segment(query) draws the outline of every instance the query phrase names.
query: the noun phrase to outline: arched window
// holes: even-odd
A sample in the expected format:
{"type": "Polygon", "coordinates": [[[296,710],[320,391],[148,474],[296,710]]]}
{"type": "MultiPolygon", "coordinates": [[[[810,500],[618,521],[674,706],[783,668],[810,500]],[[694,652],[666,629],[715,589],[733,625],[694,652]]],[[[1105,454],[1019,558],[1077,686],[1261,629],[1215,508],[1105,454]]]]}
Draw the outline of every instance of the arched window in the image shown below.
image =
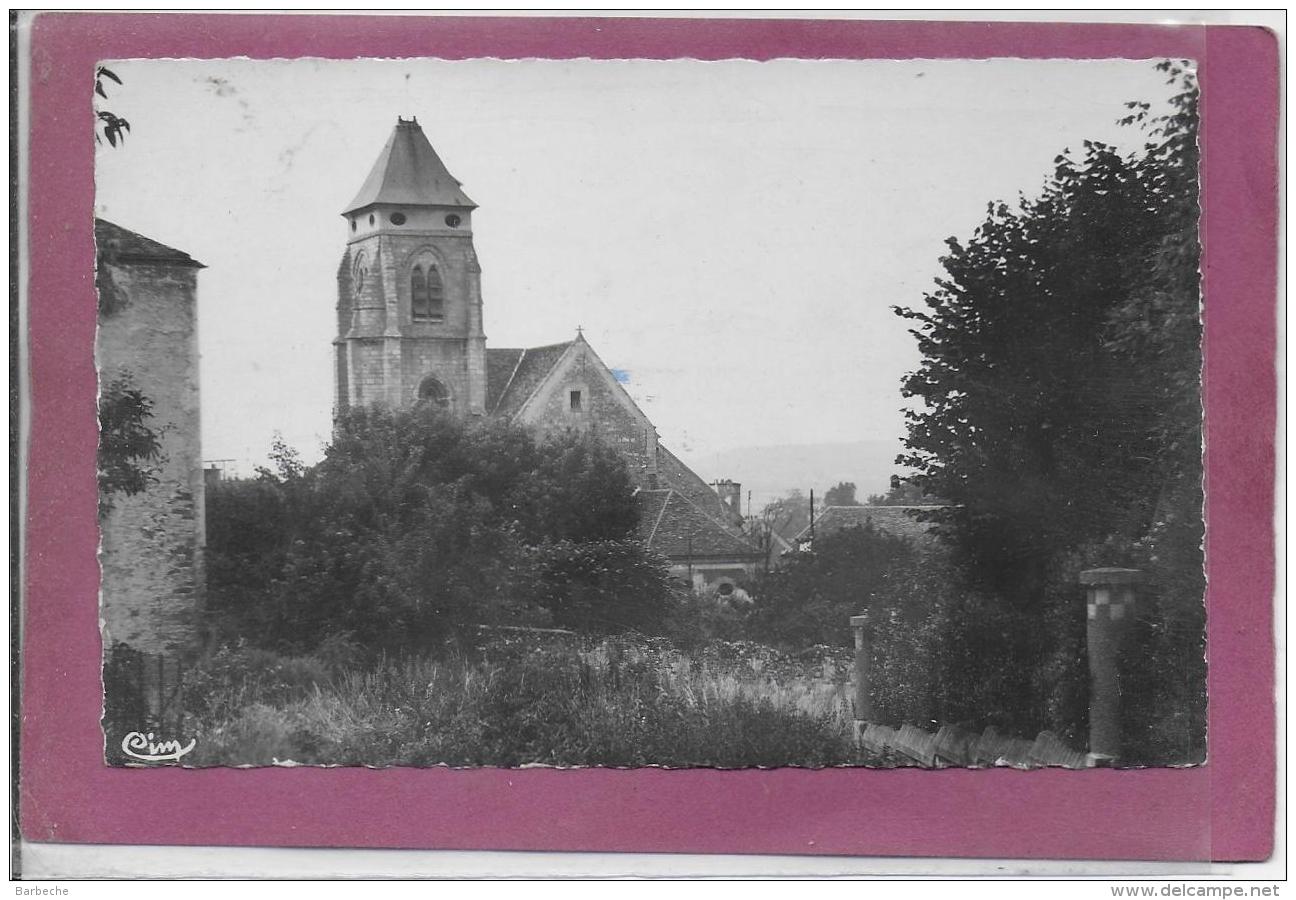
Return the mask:
{"type": "Polygon", "coordinates": [[[420,382],[418,389],[418,399],[421,404],[428,404],[443,408],[448,407],[450,403],[449,391],[436,377],[429,375],[420,382]]]}
{"type": "Polygon", "coordinates": [[[415,265],[411,273],[411,307],[413,317],[417,319],[442,319],[444,312],[444,288],[442,279],[435,265],[428,264],[426,270],[421,265],[415,265]]]}
{"type": "Polygon", "coordinates": [[[362,251],[355,256],[352,272],[352,290],[353,296],[357,298],[361,297],[365,289],[368,276],[368,259],[366,253],[362,251]]]}

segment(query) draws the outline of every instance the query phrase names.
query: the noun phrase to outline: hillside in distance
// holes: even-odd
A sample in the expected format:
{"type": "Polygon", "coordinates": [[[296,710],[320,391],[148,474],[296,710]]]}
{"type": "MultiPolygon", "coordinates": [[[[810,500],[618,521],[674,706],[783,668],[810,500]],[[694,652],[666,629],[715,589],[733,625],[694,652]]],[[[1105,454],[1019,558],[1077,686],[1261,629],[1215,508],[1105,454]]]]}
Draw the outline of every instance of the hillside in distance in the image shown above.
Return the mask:
{"type": "Polygon", "coordinates": [[[857,484],[857,498],[862,504],[870,494],[884,494],[889,486],[891,475],[900,471],[893,461],[903,448],[898,438],[891,440],[870,440],[854,442],[767,446],[738,448],[688,460],[696,472],[708,481],[727,478],[742,483],[744,505],[751,490],[753,508],[758,511],[765,504],[794,490],[807,494],[813,488],[817,498],[828,488],[844,480],[857,484]]]}

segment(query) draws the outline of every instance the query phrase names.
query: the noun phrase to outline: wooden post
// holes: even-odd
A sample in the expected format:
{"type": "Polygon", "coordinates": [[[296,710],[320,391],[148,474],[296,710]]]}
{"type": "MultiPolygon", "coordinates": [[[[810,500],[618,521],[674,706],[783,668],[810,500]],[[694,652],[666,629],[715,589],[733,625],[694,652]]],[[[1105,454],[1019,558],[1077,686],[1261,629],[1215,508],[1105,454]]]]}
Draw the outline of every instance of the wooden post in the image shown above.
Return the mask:
{"type": "Polygon", "coordinates": [[[854,663],[855,685],[855,719],[859,722],[873,722],[874,714],[871,699],[871,664],[872,632],[867,615],[858,615],[850,617],[850,623],[854,634],[855,654],[854,663]]]}
{"type": "Polygon", "coordinates": [[[809,530],[811,545],[812,549],[815,536],[815,512],[814,491],[810,488],[809,501],[809,530]]]}
{"type": "Polygon", "coordinates": [[[1089,751],[1094,761],[1100,764],[1113,762],[1121,756],[1121,653],[1134,616],[1136,597],[1136,586],[1142,578],[1140,570],[1117,568],[1100,568],[1080,572],[1079,582],[1086,586],[1087,630],[1087,652],[1090,675],[1089,731],[1089,751]]]}

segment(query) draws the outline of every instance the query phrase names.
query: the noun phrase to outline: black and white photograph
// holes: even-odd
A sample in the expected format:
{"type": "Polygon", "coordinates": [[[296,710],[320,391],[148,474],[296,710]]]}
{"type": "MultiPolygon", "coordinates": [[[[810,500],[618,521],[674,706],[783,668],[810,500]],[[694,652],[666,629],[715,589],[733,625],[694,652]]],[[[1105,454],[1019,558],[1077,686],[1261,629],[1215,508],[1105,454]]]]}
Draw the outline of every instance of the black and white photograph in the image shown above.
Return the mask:
{"type": "Polygon", "coordinates": [[[773,60],[105,59],[97,69],[86,141],[94,140],[104,756],[110,766],[1123,768],[1198,765],[1207,759],[1197,75],[1179,59],[773,60]]]}

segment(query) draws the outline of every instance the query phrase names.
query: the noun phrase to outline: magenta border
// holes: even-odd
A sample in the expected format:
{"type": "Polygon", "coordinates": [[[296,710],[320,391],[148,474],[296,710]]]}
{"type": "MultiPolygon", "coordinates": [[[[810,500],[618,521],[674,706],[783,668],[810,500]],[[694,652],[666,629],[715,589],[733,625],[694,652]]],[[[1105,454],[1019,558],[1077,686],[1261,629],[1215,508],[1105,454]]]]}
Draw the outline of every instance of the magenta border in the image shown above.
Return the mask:
{"type": "Polygon", "coordinates": [[[31,96],[29,171],[30,419],[21,749],[21,831],[28,840],[107,843],[1189,860],[1265,859],[1272,850],[1275,779],[1274,663],[1272,635],[1277,224],[1277,42],[1259,27],[680,19],[346,17],[217,15],[46,13],[33,20],[31,69],[18,82],[31,96]],[[99,726],[93,335],[96,307],[92,279],[93,148],[87,133],[93,64],[99,59],[137,57],[423,57],[774,58],[1190,57],[1200,60],[1203,83],[1211,761],[1200,769],[1090,772],[795,770],[724,772],[701,770],[123,770],[104,767],[99,726]]]}

